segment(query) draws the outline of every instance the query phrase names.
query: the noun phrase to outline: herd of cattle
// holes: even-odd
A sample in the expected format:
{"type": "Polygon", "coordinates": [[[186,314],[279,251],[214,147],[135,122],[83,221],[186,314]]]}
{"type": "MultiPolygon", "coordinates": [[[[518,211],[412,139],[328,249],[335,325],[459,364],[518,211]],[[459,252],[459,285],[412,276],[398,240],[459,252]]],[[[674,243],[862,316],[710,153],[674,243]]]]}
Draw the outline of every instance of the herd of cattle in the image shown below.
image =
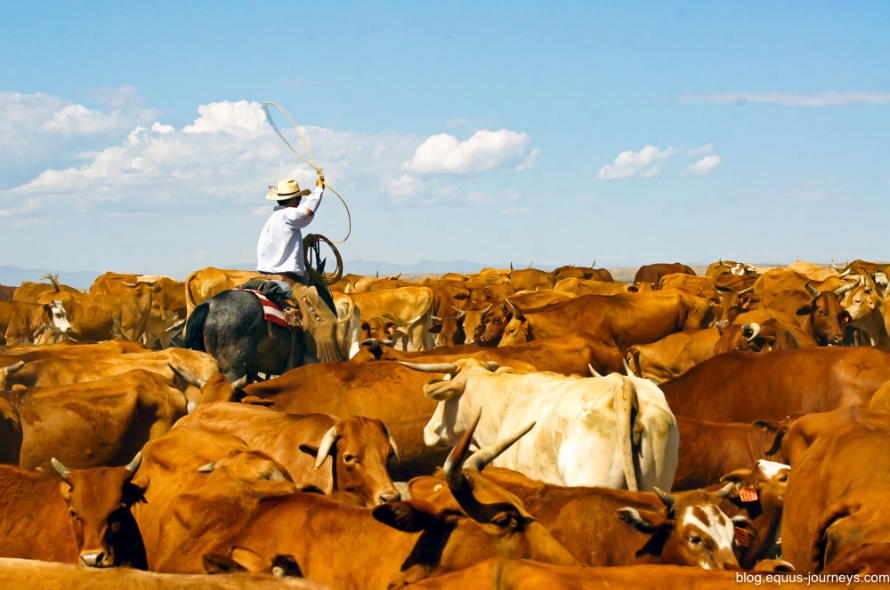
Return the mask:
{"type": "Polygon", "coordinates": [[[890,496],[890,352],[890,292],[886,292],[890,265],[857,260],[841,268],[801,262],[770,270],[720,259],[699,276],[682,263],[645,265],[630,282],[615,282],[608,270],[575,266],[554,269],[492,269],[408,280],[348,275],[332,286],[344,362],[307,364],[277,375],[222,373],[213,355],[177,346],[192,309],[258,274],[206,267],[183,282],[160,276],[105,273],[85,292],[62,285],[53,277],[0,290],[0,585],[117,588],[501,588],[722,587],[768,573],[788,586],[806,586],[813,572],[835,582],[890,580],[890,518],[883,515],[890,496]]]}

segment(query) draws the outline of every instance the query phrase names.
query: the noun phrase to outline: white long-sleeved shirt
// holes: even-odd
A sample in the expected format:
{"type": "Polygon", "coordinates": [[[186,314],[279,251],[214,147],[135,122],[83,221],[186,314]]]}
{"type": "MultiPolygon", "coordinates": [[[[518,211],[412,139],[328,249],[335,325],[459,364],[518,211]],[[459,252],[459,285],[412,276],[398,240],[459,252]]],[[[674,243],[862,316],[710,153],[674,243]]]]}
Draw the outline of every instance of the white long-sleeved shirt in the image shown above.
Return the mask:
{"type": "Polygon", "coordinates": [[[276,206],[263,228],[257,246],[257,271],[271,273],[288,272],[303,275],[305,270],[302,233],[301,228],[306,227],[314,218],[322,199],[323,187],[316,186],[312,194],[308,195],[297,207],[276,206]]]}

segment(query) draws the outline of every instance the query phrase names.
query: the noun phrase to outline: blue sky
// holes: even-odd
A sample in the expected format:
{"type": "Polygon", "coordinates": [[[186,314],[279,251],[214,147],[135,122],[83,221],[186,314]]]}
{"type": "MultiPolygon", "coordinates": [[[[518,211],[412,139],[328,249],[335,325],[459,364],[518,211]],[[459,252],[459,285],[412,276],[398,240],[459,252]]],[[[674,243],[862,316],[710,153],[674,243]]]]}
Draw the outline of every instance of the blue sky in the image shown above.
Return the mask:
{"type": "MultiPolygon", "coordinates": [[[[706,263],[720,258],[764,263],[888,258],[883,221],[890,211],[890,2],[314,2],[95,2],[3,3],[0,30],[0,264],[29,268],[157,273],[182,276],[197,268],[252,263],[260,229],[270,209],[263,197],[269,185],[291,175],[311,185],[314,174],[273,131],[261,106],[268,101],[280,104],[297,123],[331,186],[342,195],[352,216],[352,234],[340,247],[348,271],[351,258],[409,264],[424,260],[471,260],[482,264],[631,266],[653,262],[706,263]]],[[[329,190],[310,231],[341,241],[349,227],[343,206],[329,190]]],[[[309,156],[284,116],[273,110],[273,120],[298,151],[309,156]]]]}

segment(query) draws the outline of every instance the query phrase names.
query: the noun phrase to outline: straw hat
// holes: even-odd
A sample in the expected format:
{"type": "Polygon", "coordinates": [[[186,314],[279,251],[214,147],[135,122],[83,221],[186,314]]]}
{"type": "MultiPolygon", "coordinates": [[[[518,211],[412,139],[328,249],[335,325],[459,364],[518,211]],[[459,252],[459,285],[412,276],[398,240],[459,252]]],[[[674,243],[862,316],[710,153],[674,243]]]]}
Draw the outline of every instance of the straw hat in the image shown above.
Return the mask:
{"type": "Polygon", "coordinates": [[[296,197],[306,196],[311,193],[311,189],[305,189],[301,190],[296,179],[288,178],[278,182],[277,186],[270,186],[270,192],[264,197],[268,200],[276,201],[287,200],[296,197]]]}

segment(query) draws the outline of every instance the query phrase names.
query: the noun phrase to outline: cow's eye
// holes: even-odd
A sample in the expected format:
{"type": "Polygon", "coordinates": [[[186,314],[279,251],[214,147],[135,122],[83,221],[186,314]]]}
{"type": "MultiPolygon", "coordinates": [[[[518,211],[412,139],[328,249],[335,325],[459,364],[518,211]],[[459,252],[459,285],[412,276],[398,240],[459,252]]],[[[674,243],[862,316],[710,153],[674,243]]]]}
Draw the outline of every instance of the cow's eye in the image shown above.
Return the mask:
{"type": "Polygon", "coordinates": [[[346,452],[343,457],[344,462],[348,464],[353,464],[357,462],[357,460],[355,456],[351,454],[347,453],[346,452]]]}
{"type": "Polygon", "coordinates": [[[701,537],[697,536],[690,536],[686,538],[691,545],[697,545],[701,544],[702,541],[701,537]]]}

